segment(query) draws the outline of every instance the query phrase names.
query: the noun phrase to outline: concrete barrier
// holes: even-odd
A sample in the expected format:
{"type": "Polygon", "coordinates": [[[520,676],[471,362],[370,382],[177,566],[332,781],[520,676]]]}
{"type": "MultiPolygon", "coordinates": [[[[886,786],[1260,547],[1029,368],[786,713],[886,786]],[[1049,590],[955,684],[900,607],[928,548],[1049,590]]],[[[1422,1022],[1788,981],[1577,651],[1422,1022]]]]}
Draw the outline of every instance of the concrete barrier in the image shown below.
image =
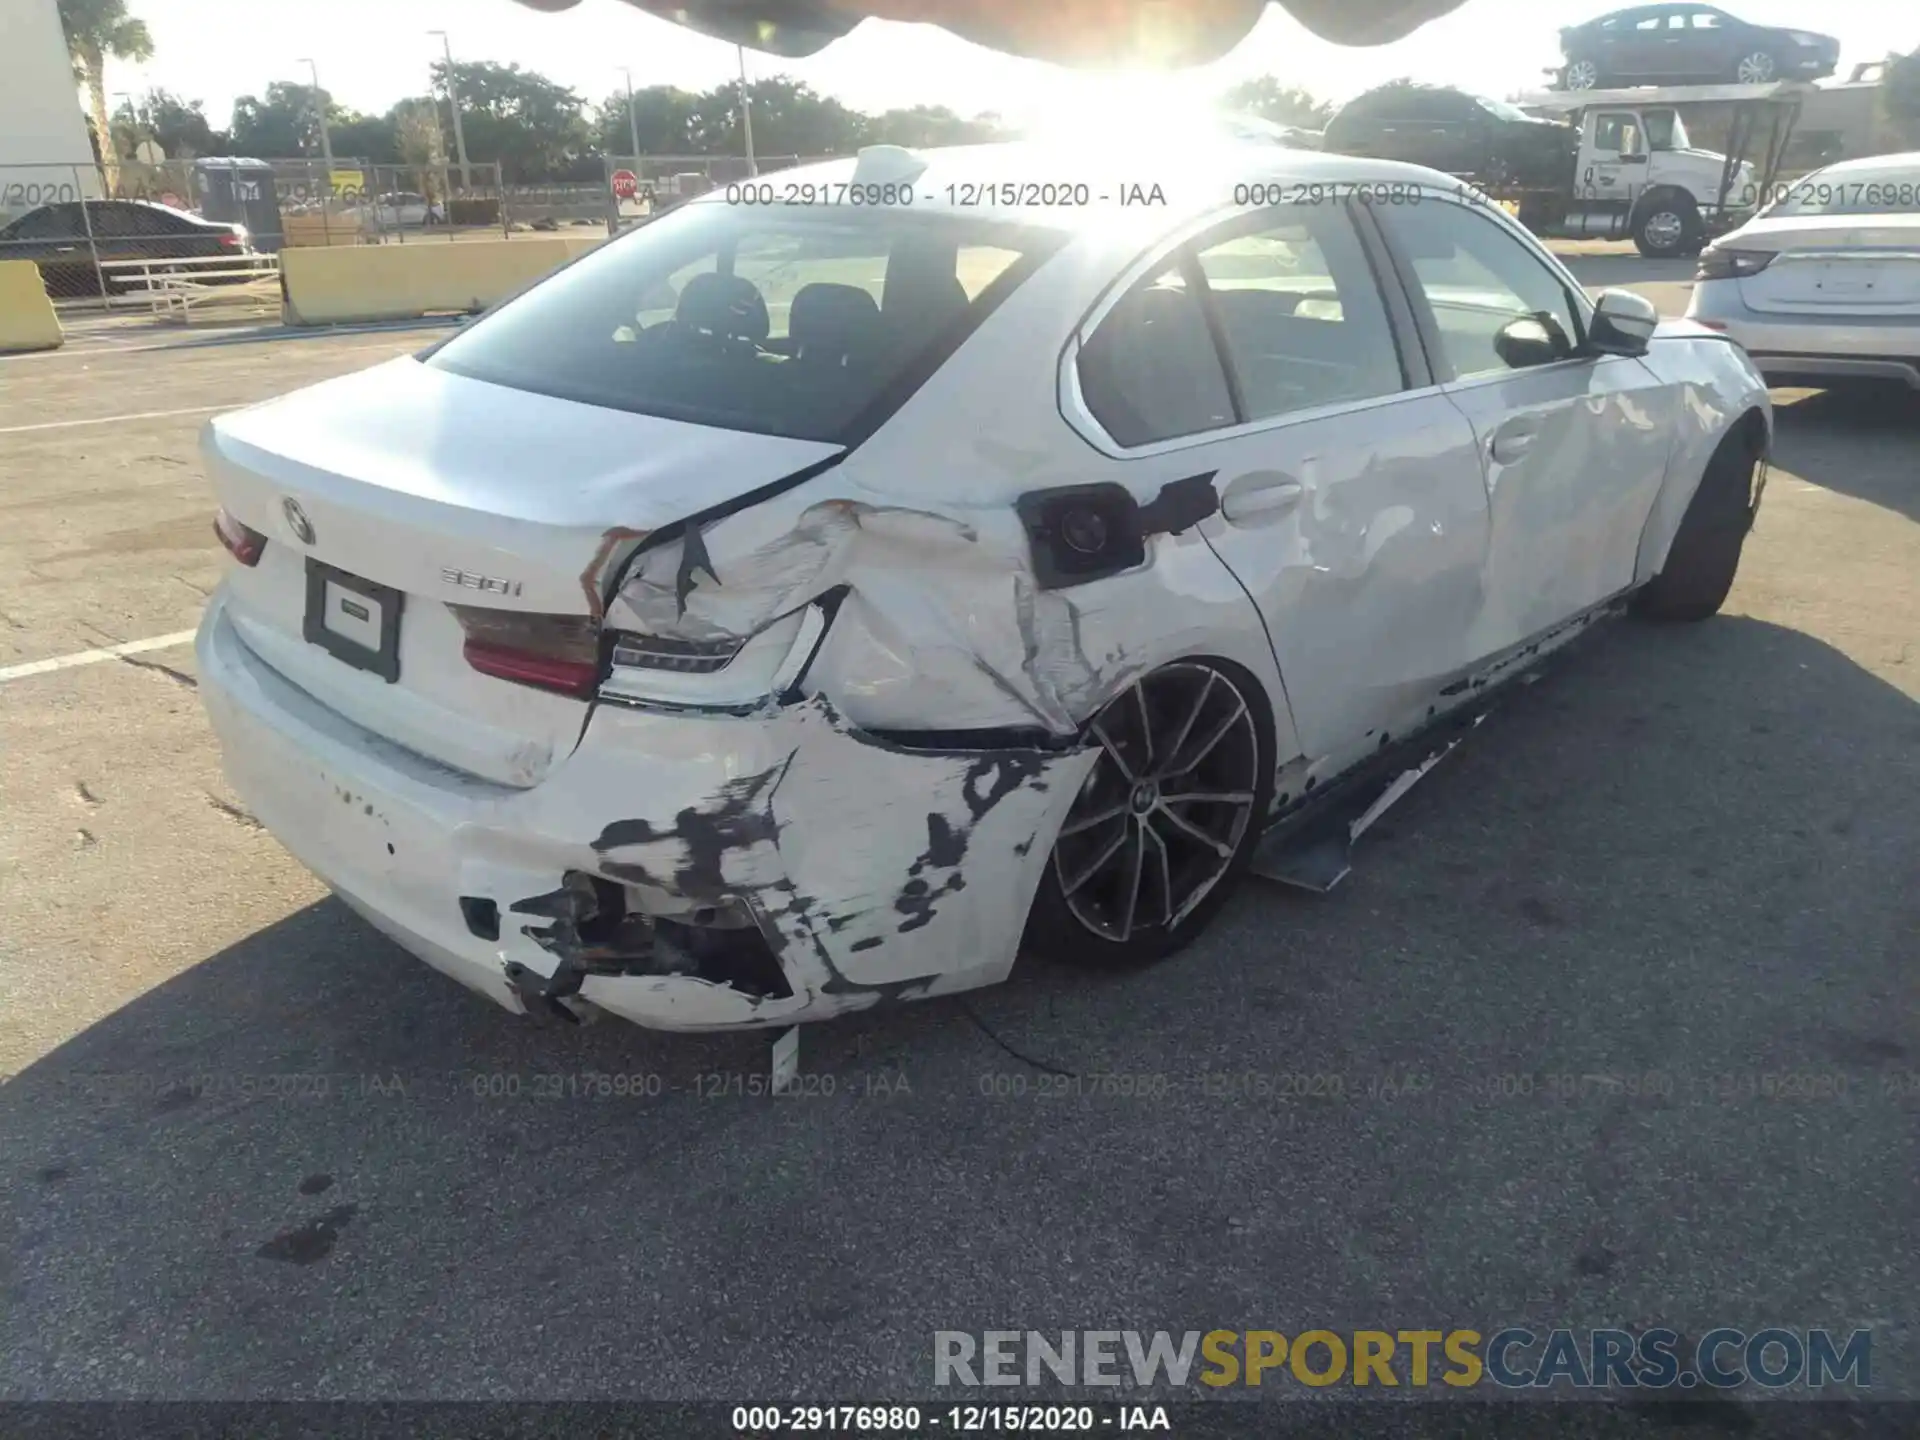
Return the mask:
{"type": "Polygon", "coordinates": [[[36,263],[24,260],[0,260],[0,354],[57,348],[63,344],[64,335],[36,263]]]}
{"type": "Polygon", "coordinates": [[[286,323],[293,325],[316,325],[419,317],[439,313],[470,313],[489,306],[604,241],[605,236],[596,234],[489,241],[422,240],[417,243],[285,249],[280,256],[286,323]]]}

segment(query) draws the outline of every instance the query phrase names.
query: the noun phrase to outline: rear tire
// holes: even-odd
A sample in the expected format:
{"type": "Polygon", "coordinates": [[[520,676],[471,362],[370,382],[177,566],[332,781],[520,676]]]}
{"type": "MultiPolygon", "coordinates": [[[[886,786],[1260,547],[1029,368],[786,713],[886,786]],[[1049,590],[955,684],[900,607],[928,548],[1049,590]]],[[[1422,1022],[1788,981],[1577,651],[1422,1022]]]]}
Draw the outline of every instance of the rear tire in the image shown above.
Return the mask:
{"type": "Polygon", "coordinates": [[[1754,432],[1744,427],[1724,441],[1711,461],[1681,521],[1661,572],[1635,595],[1632,605],[1634,615],[1659,622],[1698,622],[1719,613],[1736,577],[1745,539],[1753,524],[1755,475],[1760,456],[1754,432]]]}
{"type": "Polygon", "coordinates": [[[1058,834],[1029,918],[1025,941],[1034,951],[1087,968],[1124,971],[1163,960],[1188,945],[1204,931],[1250,865],[1272,803],[1274,738],[1271,711],[1262,689],[1243,668],[1221,659],[1194,659],[1164,665],[1115,698],[1087,725],[1086,738],[1102,752],[1058,834]]]}

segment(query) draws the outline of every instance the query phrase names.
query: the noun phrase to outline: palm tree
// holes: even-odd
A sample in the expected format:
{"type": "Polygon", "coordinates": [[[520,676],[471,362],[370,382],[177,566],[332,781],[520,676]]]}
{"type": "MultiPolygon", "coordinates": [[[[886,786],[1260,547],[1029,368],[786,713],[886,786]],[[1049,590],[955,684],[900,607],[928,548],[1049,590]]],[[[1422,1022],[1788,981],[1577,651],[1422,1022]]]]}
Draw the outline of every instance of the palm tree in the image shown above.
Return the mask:
{"type": "Polygon", "coordinates": [[[107,58],[139,62],[151,57],[154,45],[145,22],[128,15],[125,0],[59,0],[59,11],[77,83],[87,86],[92,129],[100,151],[106,187],[111,194],[118,186],[118,160],[107,110],[104,67],[107,58]]]}

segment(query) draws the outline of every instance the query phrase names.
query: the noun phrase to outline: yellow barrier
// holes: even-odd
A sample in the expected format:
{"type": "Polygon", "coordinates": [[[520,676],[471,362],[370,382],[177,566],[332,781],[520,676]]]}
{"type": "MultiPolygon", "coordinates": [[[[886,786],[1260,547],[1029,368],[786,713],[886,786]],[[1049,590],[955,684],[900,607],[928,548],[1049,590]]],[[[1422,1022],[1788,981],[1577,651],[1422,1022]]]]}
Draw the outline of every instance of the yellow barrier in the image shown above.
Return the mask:
{"type": "Polygon", "coordinates": [[[579,237],[545,236],[493,241],[422,241],[414,243],[282,249],[280,258],[286,322],[296,326],[411,318],[437,313],[478,311],[523,287],[600,243],[606,237],[597,234],[579,237]]]}
{"type": "Polygon", "coordinates": [[[0,260],[0,354],[57,348],[63,344],[63,332],[44,285],[38,266],[29,260],[0,260]]]}

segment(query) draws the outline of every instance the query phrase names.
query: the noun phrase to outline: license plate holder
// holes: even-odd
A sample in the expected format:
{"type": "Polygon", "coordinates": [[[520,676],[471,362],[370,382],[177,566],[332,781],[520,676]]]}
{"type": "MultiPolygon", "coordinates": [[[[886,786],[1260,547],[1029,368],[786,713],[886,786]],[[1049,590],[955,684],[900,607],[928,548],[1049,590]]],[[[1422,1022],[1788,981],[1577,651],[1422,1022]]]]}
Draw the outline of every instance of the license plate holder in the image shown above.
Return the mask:
{"type": "Polygon", "coordinates": [[[347,665],[375,674],[391,685],[399,679],[398,635],[405,593],[394,588],[377,584],[309,557],[306,562],[306,602],[303,623],[303,639],[322,648],[347,665]]]}

